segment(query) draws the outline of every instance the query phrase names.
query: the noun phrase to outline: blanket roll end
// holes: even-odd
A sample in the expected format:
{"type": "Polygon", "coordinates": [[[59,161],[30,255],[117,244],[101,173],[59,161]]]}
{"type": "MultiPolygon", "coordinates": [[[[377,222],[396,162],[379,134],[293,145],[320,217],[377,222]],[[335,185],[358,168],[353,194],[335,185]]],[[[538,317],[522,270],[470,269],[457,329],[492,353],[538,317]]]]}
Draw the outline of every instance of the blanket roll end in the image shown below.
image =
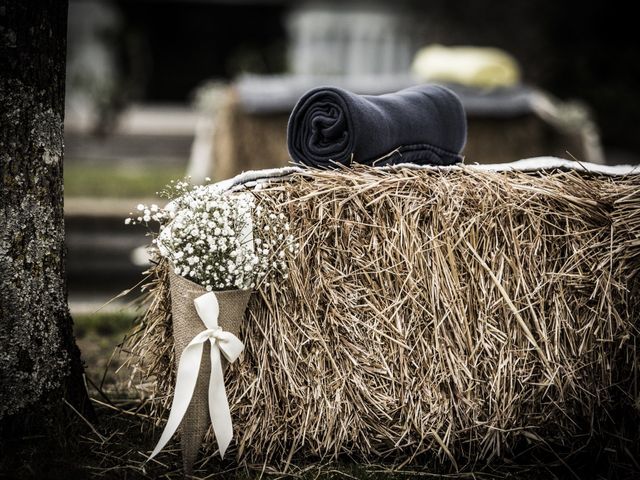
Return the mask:
{"type": "Polygon", "coordinates": [[[354,142],[354,126],[349,104],[356,100],[355,95],[341,89],[333,87],[319,87],[309,91],[301,97],[291,113],[287,129],[287,144],[290,156],[297,163],[320,168],[332,168],[337,164],[350,165],[355,147],[354,142]]]}

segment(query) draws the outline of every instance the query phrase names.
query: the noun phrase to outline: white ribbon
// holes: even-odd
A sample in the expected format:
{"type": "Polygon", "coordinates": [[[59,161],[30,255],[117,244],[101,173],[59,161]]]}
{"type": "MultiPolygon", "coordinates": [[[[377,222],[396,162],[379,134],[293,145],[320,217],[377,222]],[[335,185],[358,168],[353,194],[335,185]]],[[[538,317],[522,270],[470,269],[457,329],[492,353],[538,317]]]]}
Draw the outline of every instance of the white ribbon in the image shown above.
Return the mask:
{"type": "Polygon", "coordinates": [[[231,441],[233,434],[232,421],[224,381],[220,351],[230,363],[233,363],[244,349],[243,343],[233,334],[224,330],[218,325],[219,307],[217,299],[214,293],[210,292],[195,299],[194,303],[197,312],[207,328],[194,337],[182,353],[178,368],[173,401],[168,420],[160,439],[147,461],[151,459],[158,454],[174,434],[181,422],[190,404],[198,377],[204,344],[208,340],[211,344],[211,370],[208,396],[209,412],[215,435],[219,448],[221,457],[223,457],[231,441]]]}

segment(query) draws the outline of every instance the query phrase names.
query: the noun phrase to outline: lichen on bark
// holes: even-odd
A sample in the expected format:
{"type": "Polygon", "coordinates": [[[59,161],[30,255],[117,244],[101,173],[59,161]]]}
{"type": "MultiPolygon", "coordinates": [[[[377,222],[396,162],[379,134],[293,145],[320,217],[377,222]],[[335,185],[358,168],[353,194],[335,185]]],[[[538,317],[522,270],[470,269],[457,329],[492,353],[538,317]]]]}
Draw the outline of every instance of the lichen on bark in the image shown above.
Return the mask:
{"type": "Polygon", "coordinates": [[[60,387],[63,379],[69,374],[69,355],[61,346],[61,324],[56,319],[68,316],[62,266],[64,234],[61,207],[56,205],[56,199],[61,202],[61,182],[59,178],[62,170],[62,118],[49,109],[43,112],[32,112],[33,107],[38,105],[38,99],[28,86],[14,84],[13,96],[20,96],[21,100],[7,103],[22,106],[4,112],[0,125],[15,125],[16,129],[25,127],[23,122],[27,122],[28,144],[14,144],[5,137],[0,140],[0,154],[3,176],[0,259],[0,363],[0,418],[15,413],[46,393],[60,387]],[[15,164],[21,162],[13,156],[20,154],[20,150],[37,153],[43,161],[28,165],[28,171],[18,171],[15,164]]]}

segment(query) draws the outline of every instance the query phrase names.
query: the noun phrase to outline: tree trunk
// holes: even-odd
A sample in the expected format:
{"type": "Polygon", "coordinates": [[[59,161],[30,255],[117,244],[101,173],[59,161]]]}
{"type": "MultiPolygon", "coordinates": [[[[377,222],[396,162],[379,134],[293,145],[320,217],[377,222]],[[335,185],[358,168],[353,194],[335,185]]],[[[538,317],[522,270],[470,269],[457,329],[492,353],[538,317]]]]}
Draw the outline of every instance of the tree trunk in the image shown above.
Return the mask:
{"type": "Polygon", "coordinates": [[[3,0],[0,4],[0,440],[15,439],[36,433],[49,435],[66,427],[65,416],[71,411],[64,400],[81,412],[90,412],[79,351],[75,343],[67,301],[65,270],[63,201],[63,132],[67,2],[62,0],[3,0]]]}

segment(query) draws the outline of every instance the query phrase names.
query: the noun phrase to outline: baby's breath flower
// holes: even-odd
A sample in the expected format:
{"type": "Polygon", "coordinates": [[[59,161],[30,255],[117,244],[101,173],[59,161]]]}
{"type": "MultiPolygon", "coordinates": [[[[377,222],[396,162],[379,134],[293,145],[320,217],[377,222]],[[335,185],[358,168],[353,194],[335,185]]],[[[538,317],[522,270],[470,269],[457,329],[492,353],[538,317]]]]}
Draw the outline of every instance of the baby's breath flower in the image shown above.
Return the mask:
{"type": "Polygon", "coordinates": [[[175,273],[189,278],[205,287],[207,291],[266,286],[276,278],[287,278],[288,262],[298,251],[299,247],[293,236],[289,234],[290,226],[282,212],[274,212],[259,205],[254,205],[254,198],[249,194],[229,194],[209,186],[192,186],[182,180],[170,184],[162,194],[173,199],[164,209],[154,204],[148,206],[141,204],[137,206],[138,217],[125,219],[126,224],[158,222],[161,228],[152,242],[157,245],[159,253],[173,264],[175,273]]]}

